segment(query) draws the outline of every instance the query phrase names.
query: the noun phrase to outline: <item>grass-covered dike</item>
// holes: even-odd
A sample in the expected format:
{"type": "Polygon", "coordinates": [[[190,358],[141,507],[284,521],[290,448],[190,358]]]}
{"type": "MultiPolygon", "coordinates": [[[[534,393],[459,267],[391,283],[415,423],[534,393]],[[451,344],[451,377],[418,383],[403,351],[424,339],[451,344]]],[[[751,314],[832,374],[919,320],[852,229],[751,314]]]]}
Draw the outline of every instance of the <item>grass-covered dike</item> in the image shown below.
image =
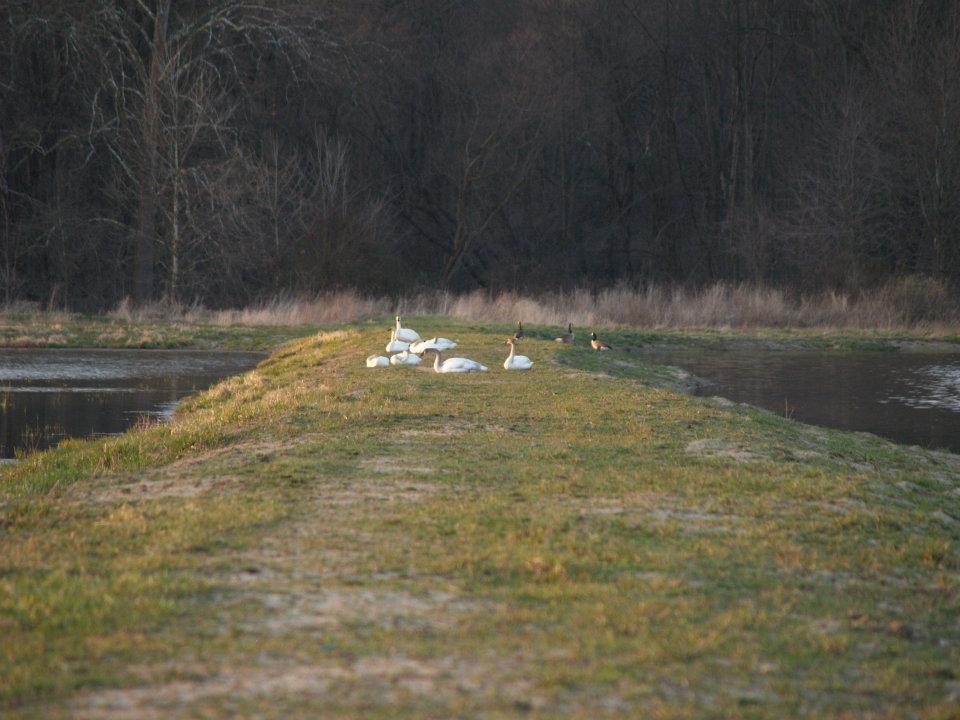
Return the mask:
{"type": "MultiPolygon", "coordinates": [[[[171,424],[142,426],[119,438],[70,442],[0,472],[0,716],[45,718],[292,717],[370,718],[523,717],[960,718],[960,456],[901,447],[873,436],[808,427],[752,408],[679,394],[680,374],[643,364],[630,352],[593,353],[581,335],[573,348],[552,341],[556,328],[531,326],[520,350],[536,362],[528,373],[507,373],[501,367],[511,326],[411,316],[420,334],[455,336],[462,352],[492,368],[482,375],[437,375],[427,368],[366,369],[363,359],[386,342],[384,321],[358,324],[289,341],[253,370],[182,403],[171,424]]],[[[833,347],[894,346],[910,339],[879,334],[754,333],[747,338],[707,331],[669,335],[676,343],[791,343],[833,347]]],[[[652,333],[604,333],[617,348],[664,339],[652,333]]],[[[253,342],[212,338],[226,346],[253,342]]]]}

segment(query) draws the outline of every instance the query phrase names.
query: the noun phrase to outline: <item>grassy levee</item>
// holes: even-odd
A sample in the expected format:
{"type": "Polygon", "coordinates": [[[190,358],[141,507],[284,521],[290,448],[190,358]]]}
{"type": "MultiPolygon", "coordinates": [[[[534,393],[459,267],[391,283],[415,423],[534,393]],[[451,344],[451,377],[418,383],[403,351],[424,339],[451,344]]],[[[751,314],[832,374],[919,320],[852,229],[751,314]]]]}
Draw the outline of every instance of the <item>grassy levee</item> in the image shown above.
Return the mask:
{"type": "Polygon", "coordinates": [[[0,716],[77,718],[260,717],[415,718],[432,717],[531,717],[960,718],[960,456],[903,448],[871,436],[813,428],[754,409],[683,395],[667,387],[682,378],[618,348],[644,341],[638,333],[607,334],[617,351],[601,354],[552,342],[547,328],[530,327],[520,350],[536,361],[528,374],[502,370],[508,326],[409,317],[422,334],[455,336],[461,353],[491,366],[485,375],[437,375],[425,368],[366,369],[362,360],[385,342],[382,322],[291,341],[246,375],[228,380],[182,404],[171,424],[139,427],[119,438],[67,443],[0,473],[0,716]]]}
{"type": "Polygon", "coordinates": [[[287,340],[315,332],[315,325],[265,325],[217,324],[208,322],[158,319],[127,320],[101,316],[85,316],[61,313],[25,312],[5,312],[0,315],[0,347],[99,348],[212,348],[252,350],[270,349],[287,340]]]}

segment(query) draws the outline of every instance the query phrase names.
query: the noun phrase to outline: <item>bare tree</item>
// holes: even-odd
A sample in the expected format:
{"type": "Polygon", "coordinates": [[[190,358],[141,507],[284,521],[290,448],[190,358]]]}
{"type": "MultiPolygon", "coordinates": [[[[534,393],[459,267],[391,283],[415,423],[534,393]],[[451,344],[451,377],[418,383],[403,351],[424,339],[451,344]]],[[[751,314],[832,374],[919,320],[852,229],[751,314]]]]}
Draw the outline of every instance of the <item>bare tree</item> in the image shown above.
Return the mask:
{"type": "Polygon", "coordinates": [[[238,0],[221,0],[199,13],[191,4],[169,0],[156,0],[150,4],[136,0],[129,5],[101,0],[92,30],[97,41],[90,46],[100,81],[93,94],[90,145],[103,144],[130,190],[133,215],[134,256],[132,289],[135,302],[150,300],[156,290],[154,277],[159,236],[158,220],[160,199],[166,195],[170,204],[164,209],[169,233],[168,296],[177,297],[183,236],[181,223],[183,175],[202,147],[207,156],[230,153],[233,115],[240,101],[236,95],[244,79],[244,53],[255,55],[265,47],[289,55],[308,56],[308,49],[294,28],[285,24],[283,16],[267,7],[238,0]]]}
{"type": "Polygon", "coordinates": [[[854,0],[577,0],[491,0],[481,3],[410,0],[37,0],[0,4],[0,259],[3,298],[101,308],[132,292],[135,298],[234,304],[268,293],[307,292],[343,285],[397,291],[423,282],[458,289],[478,287],[528,289],[617,282],[748,280],[857,289],[903,273],[923,273],[960,283],[960,24],[957,3],[911,0],[865,3],[854,0]]]}

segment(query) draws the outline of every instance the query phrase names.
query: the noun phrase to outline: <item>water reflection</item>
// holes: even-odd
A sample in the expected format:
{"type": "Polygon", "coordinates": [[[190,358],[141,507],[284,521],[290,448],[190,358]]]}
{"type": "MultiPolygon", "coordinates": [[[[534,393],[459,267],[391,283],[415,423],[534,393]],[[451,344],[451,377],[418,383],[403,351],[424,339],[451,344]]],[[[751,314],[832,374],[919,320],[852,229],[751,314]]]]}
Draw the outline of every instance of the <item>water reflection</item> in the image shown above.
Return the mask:
{"type": "Polygon", "coordinates": [[[11,458],[19,450],[43,449],[55,445],[66,437],[89,437],[123,432],[143,417],[169,418],[178,400],[203,389],[225,377],[249,370],[264,356],[260,353],[211,351],[0,349],[0,457],[11,458]]]}
{"type": "Polygon", "coordinates": [[[750,404],[809,423],[851,430],[867,431],[904,443],[960,451],[960,355],[888,352],[867,352],[859,353],[802,351],[679,351],[670,353],[654,352],[651,359],[683,368],[710,382],[696,393],[702,395],[719,395],[750,404]]]}
{"type": "Polygon", "coordinates": [[[960,413],[960,366],[946,364],[933,364],[916,369],[905,381],[911,390],[911,394],[891,396],[891,400],[900,402],[910,407],[921,409],[936,408],[944,408],[960,413]]]}

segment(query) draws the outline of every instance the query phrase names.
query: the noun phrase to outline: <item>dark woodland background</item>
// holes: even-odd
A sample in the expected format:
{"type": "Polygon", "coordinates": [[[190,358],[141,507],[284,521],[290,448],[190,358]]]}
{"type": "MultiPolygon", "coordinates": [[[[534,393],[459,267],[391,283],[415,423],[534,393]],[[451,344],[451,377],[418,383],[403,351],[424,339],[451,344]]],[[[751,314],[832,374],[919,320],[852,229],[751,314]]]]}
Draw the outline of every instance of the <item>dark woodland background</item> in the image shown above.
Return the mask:
{"type": "Polygon", "coordinates": [[[232,307],[277,294],[309,294],[343,287],[384,294],[434,289],[538,291],[617,284],[743,282],[784,286],[800,291],[866,289],[905,275],[924,275],[955,287],[960,278],[960,3],[952,0],[274,0],[0,0],[0,299],[90,310],[113,306],[124,297],[232,307]]]}

